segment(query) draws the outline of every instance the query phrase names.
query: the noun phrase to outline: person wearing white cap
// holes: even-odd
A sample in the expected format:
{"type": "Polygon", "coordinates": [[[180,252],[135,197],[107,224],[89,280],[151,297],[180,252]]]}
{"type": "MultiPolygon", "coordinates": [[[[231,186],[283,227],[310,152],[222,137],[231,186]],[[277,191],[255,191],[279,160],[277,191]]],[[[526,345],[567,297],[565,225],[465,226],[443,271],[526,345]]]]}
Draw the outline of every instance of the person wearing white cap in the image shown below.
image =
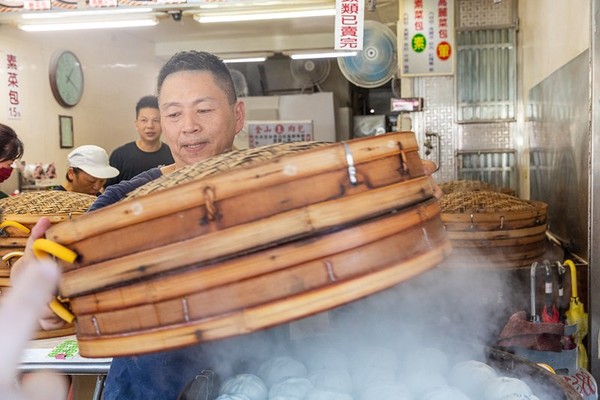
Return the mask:
{"type": "Polygon", "coordinates": [[[109,165],[109,160],[107,152],[101,147],[93,145],[83,145],[70,152],[67,158],[67,167],[66,180],[62,185],[54,187],[55,190],[62,190],[95,195],[99,195],[107,179],[115,177],[119,174],[119,170],[109,165]]]}

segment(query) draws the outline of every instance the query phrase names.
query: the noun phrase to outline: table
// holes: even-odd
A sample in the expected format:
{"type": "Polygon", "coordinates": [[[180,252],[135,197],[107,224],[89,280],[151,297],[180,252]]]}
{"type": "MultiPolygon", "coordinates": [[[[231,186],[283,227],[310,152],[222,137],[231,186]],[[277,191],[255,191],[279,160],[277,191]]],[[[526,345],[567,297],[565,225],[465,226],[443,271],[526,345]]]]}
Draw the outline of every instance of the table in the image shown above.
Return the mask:
{"type": "Polygon", "coordinates": [[[19,369],[23,372],[32,372],[42,370],[49,370],[71,375],[97,375],[96,385],[94,391],[93,400],[99,400],[102,394],[105,378],[110,366],[112,358],[87,358],[83,357],[78,354],[70,358],[62,359],[57,359],[48,355],[55,347],[67,340],[71,339],[75,340],[75,335],[48,339],[35,340],[30,342],[28,347],[25,351],[19,369]]]}

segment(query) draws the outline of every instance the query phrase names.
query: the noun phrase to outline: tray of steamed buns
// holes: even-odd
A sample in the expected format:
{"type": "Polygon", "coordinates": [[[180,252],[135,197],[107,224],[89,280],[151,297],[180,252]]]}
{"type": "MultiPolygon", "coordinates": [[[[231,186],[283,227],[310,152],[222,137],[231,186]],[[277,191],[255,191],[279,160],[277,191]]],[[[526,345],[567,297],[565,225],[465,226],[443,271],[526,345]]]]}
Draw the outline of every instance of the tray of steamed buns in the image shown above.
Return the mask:
{"type": "Polygon", "coordinates": [[[211,397],[220,400],[472,400],[505,400],[580,399],[579,394],[560,377],[537,365],[508,353],[489,348],[481,350],[480,357],[470,352],[447,352],[435,346],[417,347],[401,355],[390,348],[376,345],[351,347],[343,349],[338,346],[315,345],[296,353],[288,353],[267,358],[244,370],[237,371],[224,379],[214,390],[211,397]]]}

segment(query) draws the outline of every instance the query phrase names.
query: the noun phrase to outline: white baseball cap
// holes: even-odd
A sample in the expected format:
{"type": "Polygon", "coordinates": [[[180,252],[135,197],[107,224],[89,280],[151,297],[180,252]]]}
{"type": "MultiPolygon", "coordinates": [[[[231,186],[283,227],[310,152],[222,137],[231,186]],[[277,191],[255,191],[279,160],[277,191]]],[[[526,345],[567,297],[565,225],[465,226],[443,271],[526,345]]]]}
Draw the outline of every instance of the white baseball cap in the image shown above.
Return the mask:
{"type": "Polygon", "coordinates": [[[93,177],[100,179],[106,179],[114,177],[119,174],[119,170],[109,165],[109,158],[107,152],[101,147],[93,145],[83,145],[70,152],[67,159],[69,167],[79,168],[93,177]]]}

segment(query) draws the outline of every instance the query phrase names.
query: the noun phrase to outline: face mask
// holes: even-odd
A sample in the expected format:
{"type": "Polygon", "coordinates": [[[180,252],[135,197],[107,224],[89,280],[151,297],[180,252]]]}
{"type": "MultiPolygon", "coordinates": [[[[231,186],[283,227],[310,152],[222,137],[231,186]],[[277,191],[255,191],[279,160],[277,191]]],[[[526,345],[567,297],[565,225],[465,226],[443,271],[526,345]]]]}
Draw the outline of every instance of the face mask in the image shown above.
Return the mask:
{"type": "Polygon", "coordinates": [[[0,168],[0,182],[2,182],[8,179],[12,173],[13,169],[14,168],[8,167],[2,167],[4,168],[0,168]]]}

